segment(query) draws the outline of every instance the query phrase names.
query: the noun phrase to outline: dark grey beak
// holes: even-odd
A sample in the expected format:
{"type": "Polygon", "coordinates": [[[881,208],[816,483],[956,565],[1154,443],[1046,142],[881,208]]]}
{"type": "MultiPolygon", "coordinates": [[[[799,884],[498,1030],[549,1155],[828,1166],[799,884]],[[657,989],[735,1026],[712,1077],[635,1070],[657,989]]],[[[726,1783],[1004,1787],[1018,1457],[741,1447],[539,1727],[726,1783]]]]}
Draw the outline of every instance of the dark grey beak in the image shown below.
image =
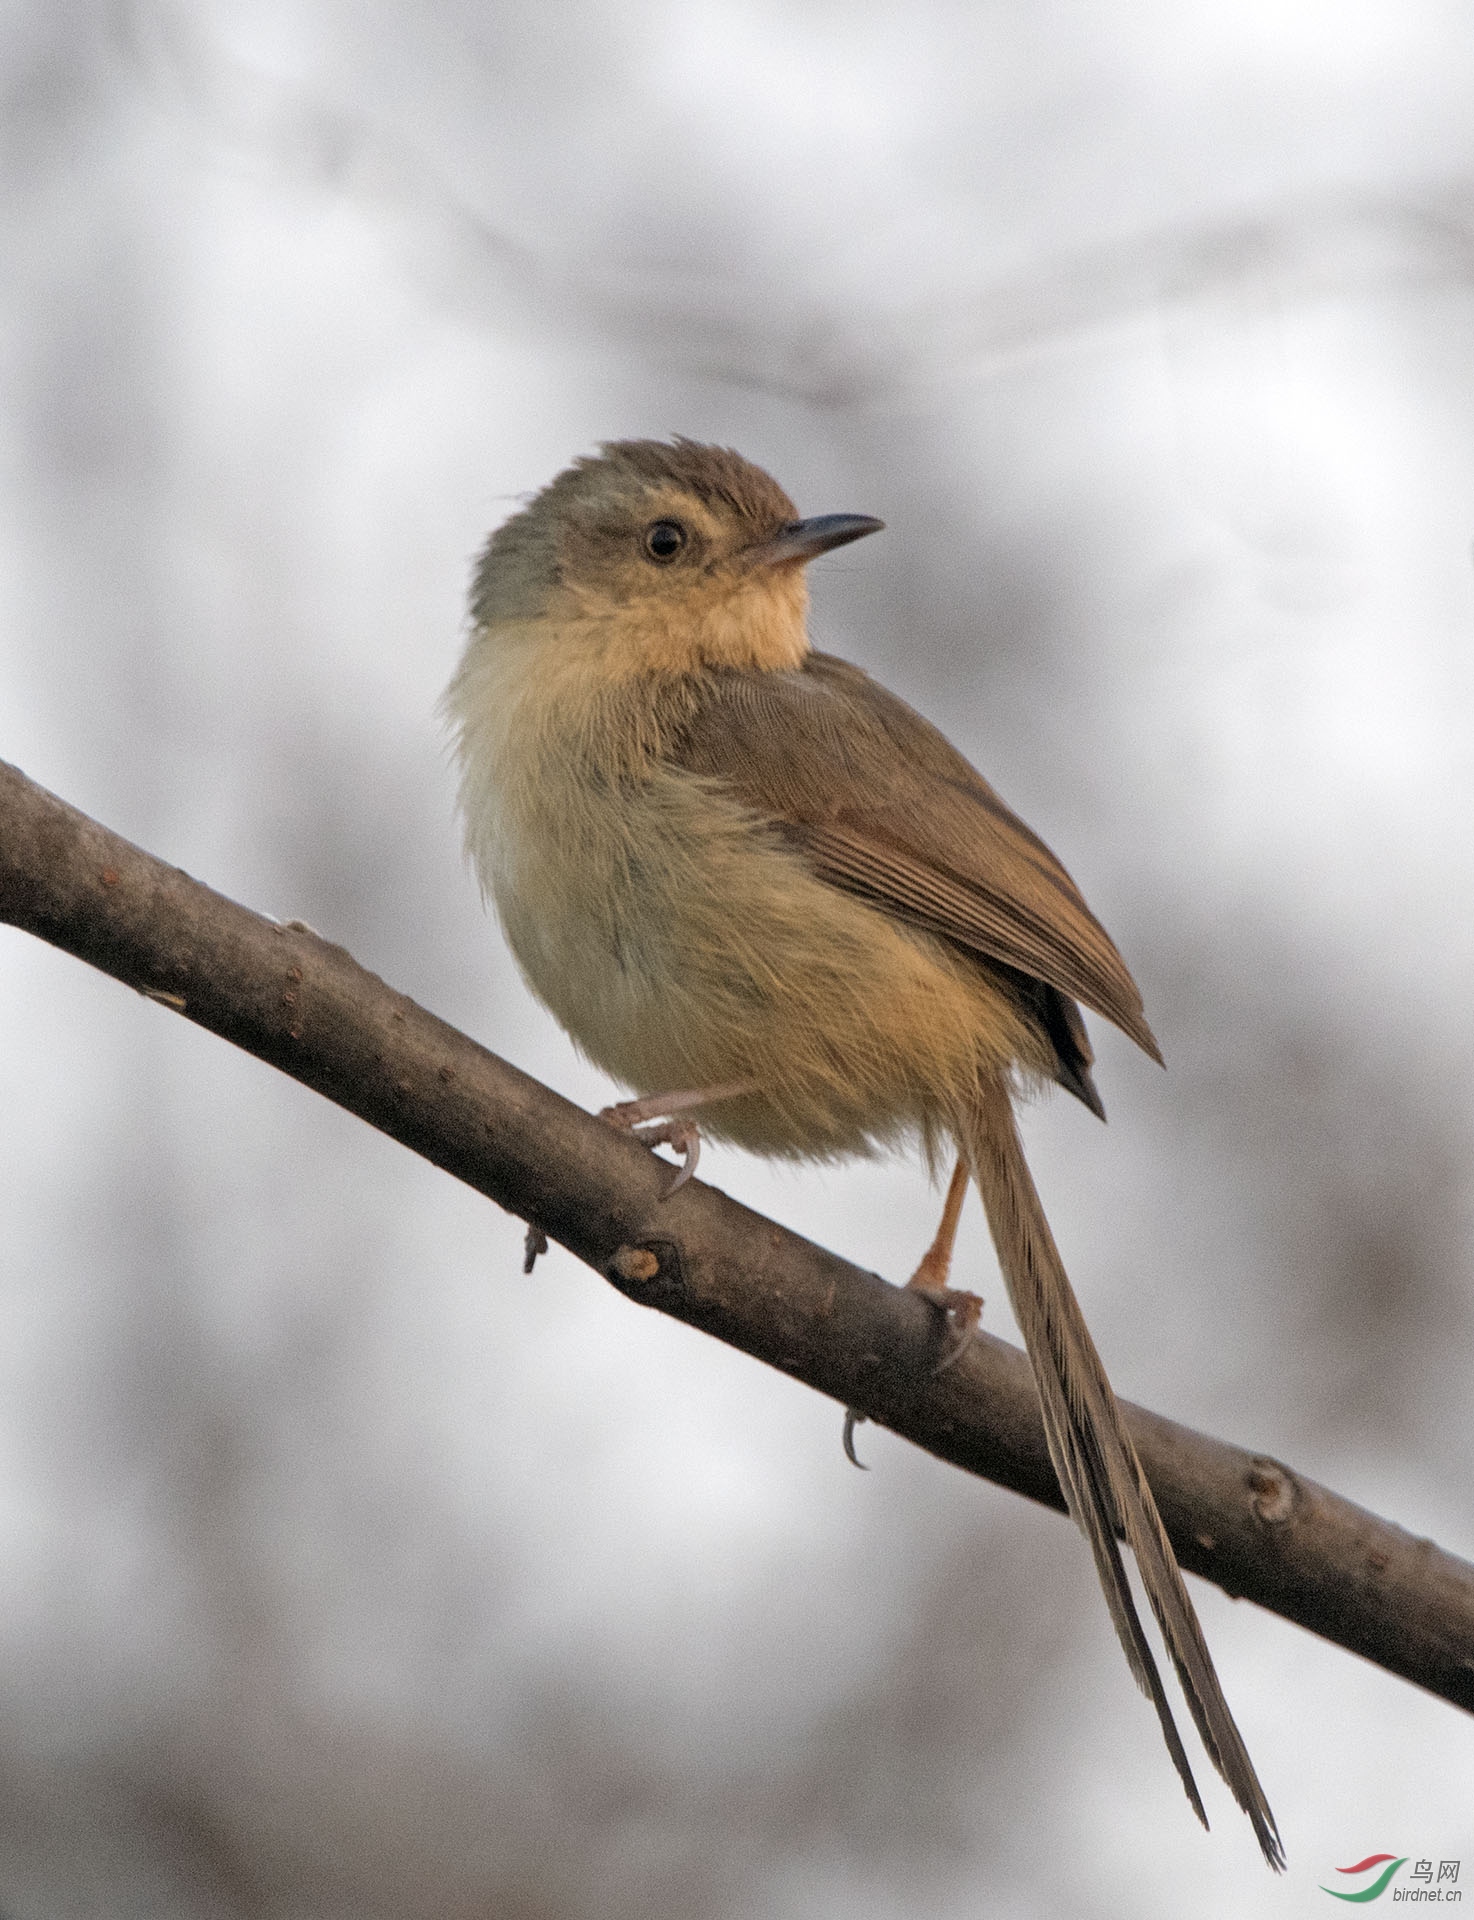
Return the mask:
{"type": "Polygon", "coordinates": [[[885,522],[873,517],[851,514],[831,514],[798,521],[782,528],[768,540],[749,550],[749,557],[753,564],[769,566],[806,562],[817,556],[882,529],[885,522]]]}

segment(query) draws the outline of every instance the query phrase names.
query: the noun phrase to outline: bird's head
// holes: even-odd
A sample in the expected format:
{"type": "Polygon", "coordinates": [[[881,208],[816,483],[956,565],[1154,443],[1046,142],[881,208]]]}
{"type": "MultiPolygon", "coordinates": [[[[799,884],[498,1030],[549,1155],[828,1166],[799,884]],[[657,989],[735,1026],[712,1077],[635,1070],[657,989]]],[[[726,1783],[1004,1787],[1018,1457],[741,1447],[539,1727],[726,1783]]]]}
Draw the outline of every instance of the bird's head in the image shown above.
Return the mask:
{"type": "Polygon", "coordinates": [[[493,642],[499,636],[584,654],[612,676],[686,671],[719,666],[775,670],[797,667],[807,650],[805,562],[882,526],[867,515],[831,515],[803,521],[788,496],[769,475],[731,450],[680,440],[608,442],[598,456],[577,460],[492,535],[478,563],[471,596],[472,623],[493,642]]]}

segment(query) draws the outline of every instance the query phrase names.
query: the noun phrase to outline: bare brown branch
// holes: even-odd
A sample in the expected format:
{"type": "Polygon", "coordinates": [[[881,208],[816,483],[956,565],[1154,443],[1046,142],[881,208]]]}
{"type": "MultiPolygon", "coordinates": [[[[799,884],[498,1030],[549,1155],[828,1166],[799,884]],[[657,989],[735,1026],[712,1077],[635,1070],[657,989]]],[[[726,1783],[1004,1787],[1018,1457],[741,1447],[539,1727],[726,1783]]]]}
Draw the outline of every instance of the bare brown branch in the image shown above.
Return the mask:
{"type": "MultiPolygon", "coordinates": [[[[941,1458],[1061,1510],[1025,1356],[986,1335],[940,1377],[931,1372],[946,1330],[928,1305],[694,1181],[666,1203],[667,1166],[396,992],[308,929],[258,916],[128,843],[0,762],[0,919],[62,948],[310,1086],[557,1239],[631,1299],[687,1322],[863,1412],[941,1458]]],[[[1467,1709],[1474,1709],[1474,1568],[1273,1462],[1128,1405],[1127,1418],[1182,1565],[1467,1709]]]]}

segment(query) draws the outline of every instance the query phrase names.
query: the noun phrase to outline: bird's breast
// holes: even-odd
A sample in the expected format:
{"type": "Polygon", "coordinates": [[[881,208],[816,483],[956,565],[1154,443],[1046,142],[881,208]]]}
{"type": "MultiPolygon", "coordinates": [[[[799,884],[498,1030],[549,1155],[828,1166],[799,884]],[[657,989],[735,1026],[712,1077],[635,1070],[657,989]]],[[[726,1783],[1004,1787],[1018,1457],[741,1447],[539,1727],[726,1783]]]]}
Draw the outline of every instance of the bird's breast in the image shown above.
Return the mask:
{"type": "Polygon", "coordinates": [[[463,671],[450,700],[462,728],[462,797],[468,845],[529,985],[590,1058],[623,1083],[645,1093],[752,1080],[761,1091],[702,1116],[707,1130],[769,1153],[828,1155],[857,1151],[918,1125],[929,1127],[966,1091],[983,1060],[995,1064],[1019,1057],[1018,1019],[972,963],[818,877],[773,825],[750,813],[724,785],[661,759],[655,709],[613,704],[607,687],[581,698],[575,685],[522,680],[494,667],[463,671]]]}

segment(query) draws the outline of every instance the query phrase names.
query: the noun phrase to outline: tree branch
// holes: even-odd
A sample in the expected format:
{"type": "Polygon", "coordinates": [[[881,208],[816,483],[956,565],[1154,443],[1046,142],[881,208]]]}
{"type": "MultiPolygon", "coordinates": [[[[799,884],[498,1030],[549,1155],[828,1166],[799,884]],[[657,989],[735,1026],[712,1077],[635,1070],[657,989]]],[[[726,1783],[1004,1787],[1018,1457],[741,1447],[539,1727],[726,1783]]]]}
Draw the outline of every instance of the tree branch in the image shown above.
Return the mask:
{"type": "MultiPolygon", "coordinates": [[[[666,1165],[384,984],[310,929],[254,914],[121,839],[0,761],[0,919],[58,946],[291,1075],[549,1234],[632,1299],[690,1324],[776,1367],[960,1467],[1062,1511],[1025,1355],[998,1339],[980,1335],[957,1364],[933,1374],[946,1330],[930,1306],[694,1181],[665,1203],[666,1165]]],[[[1474,1711],[1474,1568],[1281,1466],[1128,1405],[1125,1414],[1182,1566],[1474,1711]]]]}

